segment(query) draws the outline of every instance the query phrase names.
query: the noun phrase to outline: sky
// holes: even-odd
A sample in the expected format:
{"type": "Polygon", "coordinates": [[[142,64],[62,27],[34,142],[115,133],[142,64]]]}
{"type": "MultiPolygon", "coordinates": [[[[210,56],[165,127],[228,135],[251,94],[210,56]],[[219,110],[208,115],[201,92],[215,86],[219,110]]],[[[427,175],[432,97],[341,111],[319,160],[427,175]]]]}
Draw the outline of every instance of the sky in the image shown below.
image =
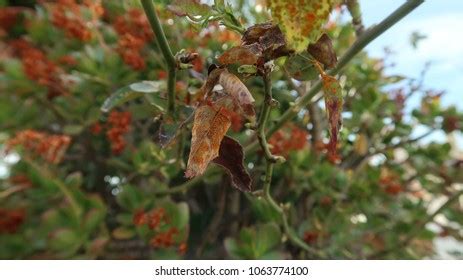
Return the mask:
{"type": "MultiPolygon", "coordinates": [[[[371,56],[383,57],[385,46],[394,52],[389,62],[395,63],[395,67],[389,70],[391,74],[401,75],[418,78],[426,63],[430,63],[430,67],[425,77],[424,87],[438,91],[443,90],[447,93],[441,99],[443,106],[455,105],[459,110],[463,110],[463,81],[463,53],[463,0],[426,0],[424,3],[365,48],[371,56]],[[410,45],[410,34],[415,31],[426,36],[424,40],[420,41],[416,50],[410,45]]],[[[360,0],[362,15],[365,26],[371,26],[386,17],[398,7],[403,4],[406,0],[360,0]]],[[[424,141],[439,141],[445,139],[445,134],[437,131],[424,141]]],[[[461,133],[455,133],[456,144],[461,151],[463,148],[463,137],[461,133]]],[[[419,99],[417,95],[416,98],[409,100],[408,109],[419,104],[419,99]]],[[[415,132],[416,136],[424,133],[425,128],[418,127],[415,132]]]]}
{"type": "MultiPolygon", "coordinates": [[[[463,100],[462,96],[463,84],[459,79],[463,77],[463,0],[428,0],[406,17],[369,45],[366,49],[370,54],[380,56],[386,46],[396,52],[392,58],[396,65],[393,71],[417,78],[426,62],[430,62],[431,66],[425,80],[425,86],[440,90],[446,90],[447,94],[442,99],[443,105],[454,105],[463,110],[463,100]],[[418,49],[413,49],[410,44],[410,35],[414,30],[428,37],[418,44],[418,49]]],[[[366,26],[376,23],[388,15],[406,1],[402,0],[360,0],[364,21],[366,26]]]]}

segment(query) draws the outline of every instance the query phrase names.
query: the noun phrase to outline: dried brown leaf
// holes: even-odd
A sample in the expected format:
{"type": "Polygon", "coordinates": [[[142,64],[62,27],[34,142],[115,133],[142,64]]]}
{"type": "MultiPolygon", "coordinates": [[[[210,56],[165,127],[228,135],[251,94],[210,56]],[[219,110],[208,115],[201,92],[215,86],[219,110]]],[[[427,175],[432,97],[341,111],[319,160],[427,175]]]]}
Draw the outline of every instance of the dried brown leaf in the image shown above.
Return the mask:
{"type": "Polygon", "coordinates": [[[329,124],[330,140],[327,147],[328,149],[328,157],[330,161],[336,163],[341,159],[337,152],[337,149],[339,134],[342,124],[342,120],[341,115],[343,107],[342,89],[337,79],[329,75],[322,73],[322,78],[324,94],[325,104],[327,111],[329,124]]]}
{"type": "Polygon", "coordinates": [[[286,56],[292,54],[294,51],[288,48],[286,43],[285,36],[277,25],[270,23],[265,23],[261,24],[257,24],[248,28],[243,35],[241,40],[243,46],[257,44],[262,51],[262,57],[264,61],[272,60],[282,56],[286,56]]]}
{"type": "Polygon", "coordinates": [[[258,43],[253,44],[234,47],[226,51],[220,56],[218,58],[219,62],[224,65],[232,64],[251,65],[256,64],[258,60],[262,55],[262,50],[258,43]]]}
{"type": "Polygon", "coordinates": [[[249,91],[247,87],[243,84],[239,78],[226,70],[220,73],[218,82],[223,88],[225,92],[229,94],[233,98],[234,102],[235,108],[228,108],[239,113],[251,121],[255,121],[254,99],[252,95],[249,91]]]}
{"type": "Polygon", "coordinates": [[[252,180],[244,165],[244,156],[243,147],[235,140],[227,136],[225,136],[222,141],[220,147],[219,152],[219,156],[213,160],[213,162],[225,168],[231,177],[232,186],[244,192],[248,192],[251,191],[251,184],[252,180]]]}
{"type": "Polygon", "coordinates": [[[307,51],[318,61],[322,63],[327,69],[334,68],[337,62],[337,57],[333,47],[332,42],[330,38],[327,34],[323,34],[316,43],[308,45],[307,51]]]}
{"type": "Polygon", "coordinates": [[[191,178],[203,174],[207,167],[210,161],[217,157],[219,153],[220,144],[231,124],[231,122],[227,116],[225,110],[220,106],[214,106],[210,104],[204,104],[196,109],[192,133],[191,147],[187,167],[185,174],[186,178],[191,178]]]}

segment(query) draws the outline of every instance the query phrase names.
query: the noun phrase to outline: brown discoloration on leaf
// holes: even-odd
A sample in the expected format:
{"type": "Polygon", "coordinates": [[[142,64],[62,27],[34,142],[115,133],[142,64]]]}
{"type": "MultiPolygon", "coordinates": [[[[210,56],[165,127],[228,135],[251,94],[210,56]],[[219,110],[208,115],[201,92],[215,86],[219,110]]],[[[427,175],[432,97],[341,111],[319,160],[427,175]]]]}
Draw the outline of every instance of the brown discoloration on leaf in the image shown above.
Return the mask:
{"type": "Polygon", "coordinates": [[[322,63],[327,69],[334,68],[337,62],[337,57],[333,47],[332,42],[330,38],[327,34],[323,34],[315,44],[309,44],[307,49],[308,53],[314,57],[318,61],[322,63]]]}
{"type": "Polygon", "coordinates": [[[213,162],[225,168],[231,177],[232,181],[232,186],[244,192],[248,192],[251,191],[251,184],[252,180],[249,174],[244,166],[244,155],[242,146],[235,140],[229,137],[225,136],[222,141],[220,147],[219,152],[219,156],[213,160],[213,162]]]}
{"type": "Polygon", "coordinates": [[[192,133],[191,147],[185,177],[190,178],[203,174],[207,167],[210,161],[217,157],[219,153],[220,144],[231,124],[229,118],[223,113],[221,107],[217,110],[212,106],[208,104],[204,104],[196,109],[192,133]]]}
{"type": "Polygon", "coordinates": [[[224,65],[231,64],[251,65],[256,64],[260,56],[262,56],[262,50],[260,46],[256,43],[253,44],[234,47],[224,52],[218,59],[219,62],[224,65]]]}
{"type": "MultiPolygon", "coordinates": [[[[223,139],[231,124],[232,117],[237,114],[245,117],[254,121],[255,117],[254,106],[253,108],[254,99],[249,91],[239,78],[222,68],[212,68],[208,78],[201,89],[205,99],[201,101],[200,106],[196,109],[192,133],[191,147],[185,176],[189,178],[203,174],[210,162],[219,156],[219,148],[223,139]],[[214,90],[214,86],[218,84],[222,86],[224,90],[214,90]]],[[[250,191],[250,182],[244,177],[246,173],[242,165],[243,157],[242,149],[239,143],[229,142],[234,140],[227,139],[223,145],[227,149],[233,149],[220,152],[221,158],[216,161],[231,173],[233,185],[239,189],[245,191],[250,191]],[[241,166],[234,166],[238,160],[241,166]]]]}
{"type": "Polygon", "coordinates": [[[241,81],[238,77],[232,74],[227,71],[223,71],[220,75],[218,82],[223,88],[225,92],[229,94],[233,99],[236,106],[240,113],[249,120],[254,121],[255,117],[254,104],[255,100],[245,85],[241,81]]]}
{"type": "Polygon", "coordinates": [[[275,59],[282,56],[286,56],[292,54],[294,51],[288,48],[286,42],[284,35],[278,26],[272,23],[265,23],[261,24],[257,24],[248,28],[243,35],[241,40],[242,42],[242,46],[258,45],[262,52],[261,57],[263,61],[267,61],[275,59]]]}
{"type": "Polygon", "coordinates": [[[268,0],[268,4],[272,12],[272,16],[280,25],[288,43],[288,47],[293,48],[298,52],[300,52],[305,49],[310,42],[316,42],[320,35],[323,24],[327,21],[334,2],[336,0],[301,0],[295,1],[273,0],[268,0]]]}
{"type": "Polygon", "coordinates": [[[340,158],[337,152],[337,149],[339,134],[342,124],[342,120],[341,115],[343,107],[342,89],[337,79],[333,77],[322,72],[322,78],[324,94],[326,110],[327,110],[329,124],[330,140],[327,146],[328,150],[328,159],[334,163],[339,163],[340,158]]]}

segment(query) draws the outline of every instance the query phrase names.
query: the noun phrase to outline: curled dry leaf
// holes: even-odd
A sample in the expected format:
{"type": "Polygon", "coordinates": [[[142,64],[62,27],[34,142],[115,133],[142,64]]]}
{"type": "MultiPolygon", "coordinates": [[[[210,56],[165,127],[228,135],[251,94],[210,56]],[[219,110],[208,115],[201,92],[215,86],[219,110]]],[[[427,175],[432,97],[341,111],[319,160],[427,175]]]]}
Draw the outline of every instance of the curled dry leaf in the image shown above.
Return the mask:
{"type": "Polygon", "coordinates": [[[236,111],[252,122],[256,121],[255,120],[255,115],[254,104],[255,100],[245,85],[241,81],[238,77],[231,73],[226,70],[220,74],[218,82],[223,88],[225,92],[229,94],[233,99],[235,108],[230,108],[234,111],[236,111]]]}
{"type": "Polygon", "coordinates": [[[231,122],[227,116],[225,110],[220,107],[219,109],[214,108],[211,104],[204,104],[196,109],[192,133],[191,147],[187,167],[185,174],[186,178],[191,178],[203,174],[207,167],[210,161],[217,157],[219,153],[220,144],[231,124],[231,122]]]}
{"type": "Polygon", "coordinates": [[[226,169],[231,174],[233,186],[243,191],[249,191],[250,187],[251,181],[244,167],[243,162],[244,157],[241,145],[234,140],[229,138],[224,138],[226,133],[231,125],[233,117],[237,114],[255,122],[255,113],[253,105],[254,99],[249,91],[243,83],[233,74],[222,68],[216,68],[211,70],[208,78],[201,89],[205,98],[196,109],[192,133],[191,147],[185,176],[188,178],[203,174],[207,167],[209,162],[213,161],[226,169]],[[221,84],[223,90],[214,90],[215,85],[221,84]]]}
{"type": "Polygon", "coordinates": [[[213,162],[225,168],[231,177],[232,186],[244,192],[248,192],[251,191],[251,184],[252,180],[249,174],[244,166],[244,156],[243,147],[237,141],[232,138],[225,136],[222,141],[220,147],[219,152],[219,156],[213,160],[213,162]]]}
{"type": "Polygon", "coordinates": [[[324,94],[325,104],[327,111],[328,115],[330,138],[327,148],[328,148],[328,157],[331,162],[336,163],[340,160],[340,158],[337,152],[337,146],[338,142],[339,134],[342,124],[342,120],[341,115],[343,107],[342,89],[337,79],[329,75],[322,73],[322,78],[324,94]]]}
{"type": "Polygon", "coordinates": [[[272,16],[281,26],[288,42],[288,47],[293,48],[298,52],[300,52],[304,50],[310,42],[316,42],[320,36],[323,24],[327,21],[333,5],[337,0],[303,0],[297,1],[275,0],[268,0],[268,4],[272,12],[272,16]]]}
{"type": "Polygon", "coordinates": [[[237,63],[243,65],[252,65],[257,63],[260,56],[262,56],[262,50],[260,46],[256,43],[253,44],[234,47],[224,52],[218,59],[219,63],[226,65],[231,64],[237,63]]]}
{"type": "Polygon", "coordinates": [[[337,62],[337,57],[333,47],[332,42],[330,38],[327,34],[323,34],[315,44],[309,44],[307,49],[308,53],[314,57],[318,61],[322,63],[325,67],[329,69],[334,68],[337,62]]]}
{"type": "Polygon", "coordinates": [[[270,23],[264,23],[262,24],[257,24],[248,28],[243,35],[241,39],[241,46],[234,47],[224,52],[218,59],[219,62],[224,65],[238,63],[236,64],[247,65],[262,64],[270,60],[283,56],[289,55],[293,53],[293,51],[287,48],[285,38],[279,27],[277,25],[270,23]]]}

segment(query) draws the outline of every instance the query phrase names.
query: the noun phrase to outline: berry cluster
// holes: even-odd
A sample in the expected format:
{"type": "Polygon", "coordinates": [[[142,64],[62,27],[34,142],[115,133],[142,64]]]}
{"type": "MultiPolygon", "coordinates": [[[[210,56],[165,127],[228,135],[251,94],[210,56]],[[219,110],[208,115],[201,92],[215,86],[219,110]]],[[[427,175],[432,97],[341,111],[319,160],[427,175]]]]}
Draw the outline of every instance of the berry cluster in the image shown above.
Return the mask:
{"type": "Polygon", "coordinates": [[[3,233],[11,234],[16,233],[20,226],[21,226],[25,219],[25,210],[23,209],[16,209],[12,210],[1,208],[0,209],[0,234],[5,234],[3,233]]]}
{"type": "MultiPolygon", "coordinates": [[[[106,133],[107,138],[111,143],[111,147],[113,154],[118,155],[124,150],[126,146],[126,142],[123,135],[130,131],[130,126],[132,117],[130,112],[120,112],[114,111],[110,113],[108,120],[108,129],[106,133]]],[[[93,130],[97,130],[97,128],[93,126],[93,130]]]]}
{"type": "Polygon", "coordinates": [[[153,39],[153,35],[148,21],[143,11],[136,9],[130,9],[127,13],[116,18],[113,25],[117,33],[121,36],[119,40],[117,50],[126,64],[130,66],[135,70],[143,70],[146,66],[143,58],[141,52],[147,42],[153,39]]]}
{"type": "Polygon", "coordinates": [[[28,42],[22,39],[18,39],[10,42],[10,47],[14,50],[16,55],[21,59],[24,71],[28,78],[36,82],[40,85],[44,86],[48,88],[48,99],[52,99],[58,96],[64,95],[66,92],[63,82],[60,77],[61,69],[54,63],[48,59],[43,51],[33,46],[28,42]]]}
{"type": "Polygon", "coordinates": [[[124,62],[135,70],[141,70],[145,69],[146,65],[144,60],[141,54],[141,51],[145,45],[145,42],[141,38],[133,36],[129,33],[125,33],[127,34],[122,35],[118,42],[117,52],[121,55],[124,62]]]}
{"type": "Polygon", "coordinates": [[[304,149],[306,147],[307,143],[308,132],[299,128],[295,126],[292,126],[289,132],[282,130],[277,131],[269,140],[269,144],[271,145],[271,152],[274,154],[282,155],[286,157],[288,156],[290,151],[296,151],[304,149]]]}
{"type": "MultiPolygon", "coordinates": [[[[166,227],[169,223],[168,217],[164,208],[156,208],[147,213],[143,210],[139,210],[134,213],[133,217],[133,221],[134,225],[139,226],[147,225],[155,234],[150,238],[149,244],[154,248],[168,248],[173,246],[177,243],[176,238],[179,234],[179,230],[175,227],[171,227],[166,230],[160,230],[166,227]]],[[[181,242],[178,248],[179,253],[183,254],[187,251],[187,246],[185,242],[181,242]]]]}
{"type": "Polygon", "coordinates": [[[33,130],[24,130],[19,132],[12,138],[7,142],[7,147],[21,146],[27,151],[34,155],[39,156],[46,161],[53,164],[58,164],[62,159],[71,141],[70,137],[66,135],[52,135],[37,131],[33,130]]]}
{"type": "Polygon", "coordinates": [[[65,30],[66,35],[72,38],[75,38],[81,41],[88,41],[92,39],[92,34],[88,26],[87,22],[82,19],[81,14],[81,8],[79,4],[74,0],[58,0],[55,4],[51,6],[52,23],[58,28],[65,30]]]}

